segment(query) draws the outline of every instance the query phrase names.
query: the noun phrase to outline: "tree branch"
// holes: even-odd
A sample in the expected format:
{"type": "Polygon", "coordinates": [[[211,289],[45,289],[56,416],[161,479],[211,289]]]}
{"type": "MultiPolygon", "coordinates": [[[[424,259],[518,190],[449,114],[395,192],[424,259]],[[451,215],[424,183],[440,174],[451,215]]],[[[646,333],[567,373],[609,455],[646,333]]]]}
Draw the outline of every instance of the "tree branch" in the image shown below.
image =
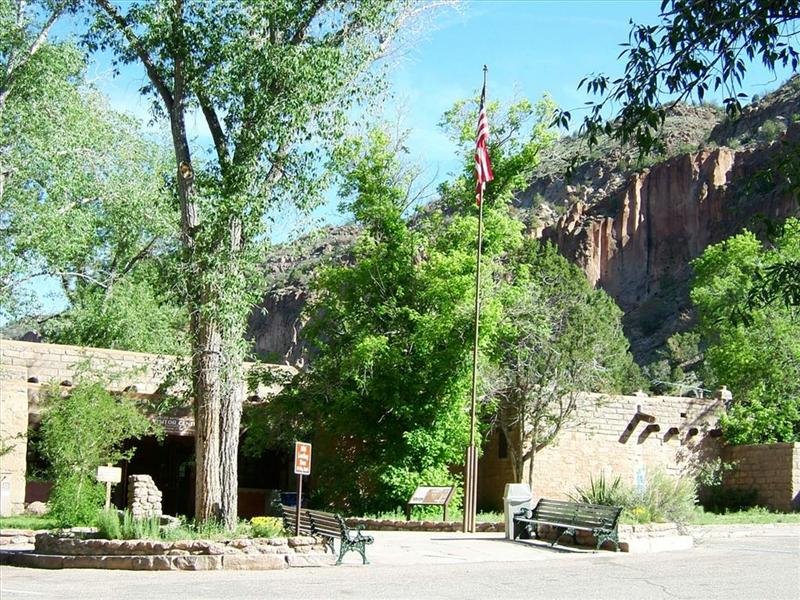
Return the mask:
{"type": "Polygon", "coordinates": [[[325,4],[325,0],[317,0],[309,9],[303,20],[295,32],[290,41],[290,45],[297,45],[303,41],[308,28],[313,20],[319,13],[322,8],[325,4]]]}
{"type": "MultiPolygon", "coordinates": [[[[15,64],[15,59],[16,55],[13,51],[9,53],[9,56],[6,67],[6,76],[2,86],[0,86],[0,114],[3,112],[6,102],[19,69],[23,68],[43,45],[54,23],[66,7],[66,2],[56,6],[20,61],[15,64]]],[[[22,3],[20,3],[18,14],[18,26],[22,28],[22,3]]]]}
{"type": "Polygon", "coordinates": [[[168,111],[172,111],[173,101],[173,97],[168,87],[161,76],[156,65],[129,24],[126,18],[118,12],[109,0],[93,0],[97,5],[101,9],[115,22],[117,26],[139,58],[145,68],[149,79],[160,95],[168,111]]]}
{"type": "Polygon", "coordinates": [[[210,131],[217,155],[221,170],[224,176],[229,163],[229,155],[226,136],[221,123],[216,112],[209,99],[204,92],[197,90],[196,96],[210,131]]]}

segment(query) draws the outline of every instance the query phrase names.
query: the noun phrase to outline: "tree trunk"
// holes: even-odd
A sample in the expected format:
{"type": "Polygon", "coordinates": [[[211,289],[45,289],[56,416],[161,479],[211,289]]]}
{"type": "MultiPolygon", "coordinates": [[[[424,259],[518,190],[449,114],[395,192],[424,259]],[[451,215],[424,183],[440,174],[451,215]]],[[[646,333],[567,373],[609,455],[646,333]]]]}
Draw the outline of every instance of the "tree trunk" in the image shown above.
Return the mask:
{"type": "MultiPolygon", "coordinates": [[[[222,397],[220,432],[220,472],[222,489],[221,494],[221,521],[227,530],[234,531],[238,522],[238,453],[241,418],[244,394],[243,367],[239,352],[233,351],[232,356],[226,352],[226,364],[223,370],[224,390],[222,397]]],[[[233,341],[241,343],[241,339],[233,341]]]]}
{"type": "Polygon", "coordinates": [[[197,312],[192,319],[193,347],[193,385],[195,416],[195,451],[196,469],[195,492],[195,519],[202,522],[219,519],[222,507],[220,468],[220,411],[221,405],[220,362],[222,343],[219,327],[213,319],[197,312]]]}
{"type": "Polygon", "coordinates": [[[533,478],[535,458],[537,450],[538,438],[538,428],[535,424],[531,436],[531,446],[529,462],[528,467],[528,484],[533,492],[534,487],[533,482],[533,478]]]}
{"type": "MultiPolygon", "coordinates": [[[[223,343],[224,353],[221,376],[223,384],[220,431],[220,472],[222,488],[221,502],[221,521],[227,530],[232,531],[236,528],[238,521],[238,453],[241,419],[245,390],[244,384],[243,361],[246,312],[240,315],[235,307],[229,307],[230,313],[226,315],[226,325],[223,330],[223,343]]],[[[232,216],[228,229],[230,254],[226,262],[231,280],[242,283],[245,274],[236,271],[240,262],[240,255],[243,247],[241,218],[232,216]]]]}

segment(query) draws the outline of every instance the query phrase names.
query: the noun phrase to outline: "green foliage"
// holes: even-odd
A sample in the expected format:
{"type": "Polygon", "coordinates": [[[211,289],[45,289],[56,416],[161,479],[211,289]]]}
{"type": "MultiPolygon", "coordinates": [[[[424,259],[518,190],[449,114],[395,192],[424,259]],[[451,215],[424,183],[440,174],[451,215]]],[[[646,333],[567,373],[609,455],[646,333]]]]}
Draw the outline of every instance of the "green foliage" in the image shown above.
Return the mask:
{"type": "Polygon", "coordinates": [[[116,509],[106,509],[96,512],[94,525],[97,529],[97,534],[99,538],[112,540],[117,539],[123,539],[122,533],[121,520],[119,515],[116,509]]]}
{"type": "MultiPolygon", "coordinates": [[[[105,99],[85,82],[85,58],[72,44],[44,44],[25,66],[24,76],[16,77],[0,116],[0,172],[4,172],[0,198],[0,313],[6,318],[42,318],[40,299],[33,292],[36,283],[53,282],[68,304],[65,311],[45,324],[44,334],[54,341],[158,352],[180,350],[186,315],[177,307],[168,274],[169,256],[176,246],[178,213],[165,186],[165,149],[146,139],[137,121],[110,110],[105,99]]],[[[11,53],[24,50],[12,44],[11,53]]],[[[14,43],[25,45],[24,36],[14,43]]]]}
{"type": "Polygon", "coordinates": [[[105,486],[95,481],[92,475],[85,473],[67,474],[56,475],[55,482],[48,500],[49,510],[48,515],[62,526],[73,526],[90,525],[94,520],[98,511],[103,505],[105,497],[105,486]]]}
{"type": "Polygon", "coordinates": [[[160,517],[156,516],[137,518],[129,511],[125,510],[123,513],[120,525],[120,532],[123,539],[161,539],[160,517]]]}
{"type": "Polygon", "coordinates": [[[47,516],[38,517],[36,516],[12,516],[10,517],[0,517],[0,528],[5,529],[21,529],[38,530],[53,529],[57,527],[59,523],[47,516]]]}
{"type": "Polygon", "coordinates": [[[753,310],[747,320],[738,319],[735,309],[746,301],[754,282],[754,274],[766,266],[800,260],[800,221],[793,218],[786,221],[780,234],[768,249],[748,230],[719,244],[711,246],[693,263],[696,275],[690,295],[701,316],[701,331],[708,345],[705,355],[706,365],[718,384],[726,384],[733,393],[734,403],[721,422],[726,438],[733,444],[744,444],[800,441],[800,323],[796,307],[783,304],[772,304],[753,310]]]}
{"type": "Polygon", "coordinates": [[[284,532],[282,519],[275,517],[253,517],[250,521],[253,537],[271,538],[280,536],[284,532]]]}
{"type": "Polygon", "coordinates": [[[665,347],[658,352],[659,358],[645,366],[643,370],[651,391],[657,394],[675,395],[682,396],[689,394],[697,395],[699,390],[703,390],[703,383],[702,378],[705,374],[702,368],[702,362],[703,354],[700,348],[701,338],[699,332],[692,332],[676,333],[667,340],[665,347]]]}
{"type": "Polygon", "coordinates": [[[135,449],[122,450],[123,443],[130,439],[154,433],[153,426],[133,400],[125,397],[116,397],[109,393],[100,382],[81,382],[70,390],[68,395],[62,396],[57,386],[53,387],[45,395],[45,412],[42,420],[40,450],[49,463],[54,483],[50,503],[50,516],[63,525],[84,525],[93,523],[97,510],[104,504],[104,486],[95,481],[96,468],[107,463],[116,463],[129,457],[135,449]]]}
{"type": "Polygon", "coordinates": [[[509,439],[514,439],[514,431],[526,431],[522,453],[510,447],[515,478],[523,480],[522,465],[538,451],[551,443],[573,416],[581,393],[633,391],[641,385],[641,375],[628,350],[628,344],[621,327],[621,311],[605,292],[593,289],[582,272],[560,255],[554,247],[534,240],[525,244],[510,262],[514,271],[512,284],[503,291],[503,315],[492,352],[495,367],[489,376],[493,394],[501,403],[496,420],[509,439]]]}
{"type": "Polygon", "coordinates": [[[174,298],[161,294],[158,290],[159,282],[138,281],[133,277],[118,281],[110,291],[96,286],[88,286],[74,294],[71,307],[62,315],[47,321],[44,332],[48,340],[55,343],[106,348],[115,348],[141,352],[178,355],[186,353],[185,325],[184,310],[175,304],[174,298]]]}
{"type": "Polygon", "coordinates": [[[623,490],[623,485],[620,477],[618,476],[611,482],[607,481],[604,473],[601,473],[599,478],[590,477],[590,483],[588,488],[577,487],[574,495],[569,496],[572,501],[602,505],[613,506],[622,506],[623,490]]]}
{"type": "MultiPolygon", "coordinates": [[[[609,134],[624,142],[634,141],[644,153],[660,149],[659,132],[671,104],[695,96],[701,103],[709,90],[729,93],[723,100],[727,112],[732,115],[741,111],[740,99],[746,95],[739,92],[746,69],[745,59],[756,59],[773,72],[778,65],[797,71],[798,54],[792,34],[798,17],[795,0],[664,0],[661,9],[661,22],[656,25],[631,23],[629,38],[620,56],[625,62],[625,74],[615,79],[604,74],[586,76],[579,86],[600,97],[583,121],[582,129],[588,134],[590,146],[595,145],[601,133],[609,134]],[[616,108],[609,119],[608,107],[616,108]]],[[[565,111],[557,114],[557,122],[567,126],[572,115],[565,111]]]]}
{"type": "MultiPolygon", "coordinates": [[[[470,384],[470,336],[474,305],[475,244],[478,224],[473,203],[474,183],[467,173],[440,187],[446,214],[435,209],[419,214],[412,229],[404,218],[415,174],[398,160],[398,147],[382,132],[373,132],[367,140],[347,144],[334,157],[343,179],[344,209],[351,211],[363,229],[348,264],[332,266],[319,274],[305,332],[318,352],[309,370],[267,408],[269,427],[253,426],[250,431],[287,442],[316,432],[322,451],[316,464],[316,502],[333,504],[353,513],[376,512],[402,506],[417,485],[453,485],[459,482],[449,467],[460,462],[470,433],[467,412],[470,384]]],[[[604,293],[592,290],[582,273],[550,248],[522,241],[523,224],[509,216],[507,205],[551,135],[544,121],[547,103],[536,108],[524,101],[503,111],[493,106],[494,115],[505,115],[492,129],[503,142],[491,150],[495,174],[484,203],[480,345],[483,362],[505,363],[522,330],[522,324],[545,332],[524,349],[531,359],[554,362],[543,380],[564,368],[557,392],[567,389],[615,390],[625,386],[635,371],[619,323],[620,311],[604,293]],[[560,363],[555,356],[570,355],[560,363]],[[501,350],[505,341],[509,354],[501,350]]],[[[476,118],[469,103],[460,103],[445,116],[445,125],[467,149],[467,127],[460,122],[476,118]]],[[[492,376],[484,374],[479,410],[488,416],[498,410],[492,376]]],[[[505,372],[510,378],[514,369],[507,365],[505,372]]]]}
{"type": "Polygon", "coordinates": [[[759,140],[766,143],[770,143],[778,140],[783,135],[786,130],[785,126],[775,119],[768,119],[759,127],[757,135],[759,140]]]}
{"type": "Polygon", "coordinates": [[[130,540],[146,539],[157,540],[163,537],[160,522],[160,517],[156,516],[141,518],[135,518],[129,510],[119,511],[115,509],[97,511],[94,522],[98,530],[98,537],[111,540],[118,539],[130,540]]]}
{"type": "MultiPolygon", "coordinates": [[[[373,132],[367,147],[350,146],[344,172],[346,203],[364,229],[353,251],[353,264],[325,269],[316,282],[316,300],[308,307],[312,319],[305,331],[319,351],[309,371],[301,375],[293,388],[272,407],[279,412],[276,428],[297,431],[297,427],[281,427],[282,420],[303,421],[313,430],[326,432],[320,441],[327,449],[318,454],[316,491],[327,501],[355,513],[388,509],[404,504],[416,484],[449,485],[458,483],[446,466],[460,461],[468,436],[468,417],[463,407],[469,386],[469,337],[475,261],[470,242],[476,237],[476,217],[455,217],[448,226],[441,226],[441,215],[434,215],[425,227],[431,226],[430,237],[409,228],[402,215],[411,174],[400,167],[387,136],[373,132]]],[[[501,238],[519,240],[519,231],[508,237],[507,221],[499,217],[486,219],[487,267],[496,259],[501,238]]]]}
{"type": "Polygon", "coordinates": [[[788,523],[800,523],[800,513],[784,513],[774,512],[762,507],[755,507],[739,511],[735,511],[722,513],[704,512],[699,506],[691,518],[690,523],[694,525],[719,525],[742,524],[765,524],[788,523]]]}
{"type": "Polygon", "coordinates": [[[237,466],[241,396],[234,391],[242,382],[242,361],[246,351],[245,331],[248,314],[263,292],[262,264],[270,217],[286,203],[307,209],[323,196],[328,173],[320,166],[339,141],[362,101],[382,88],[381,70],[371,68],[405,26],[432,7],[407,0],[362,0],[357,3],[243,0],[211,3],[150,0],[120,4],[105,0],[92,2],[92,24],[83,41],[93,51],[110,49],[120,63],[139,62],[149,79],[141,91],[152,98],[155,116],[162,119],[171,134],[174,152],[174,188],[182,217],[179,279],[190,319],[190,346],[198,364],[193,370],[193,390],[199,422],[219,412],[223,415],[209,435],[208,444],[199,446],[196,515],[203,520],[221,516],[229,529],[236,525],[237,466]],[[213,153],[208,154],[205,140],[197,142],[186,131],[191,112],[201,113],[213,141],[213,153]],[[225,450],[219,454],[205,450],[220,446],[225,450]]]}
{"type": "Polygon", "coordinates": [[[648,474],[644,486],[640,488],[627,486],[617,477],[609,485],[603,474],[596,480],[592,478],[588,489],[577,488],[575,496],[570,496],[576,501],[623,507],[623,520],[639,523],[660,522],[687,523],[694,513],[697,500],[697,483],[689,476],[671,476],[659,470],[648,474]]]}

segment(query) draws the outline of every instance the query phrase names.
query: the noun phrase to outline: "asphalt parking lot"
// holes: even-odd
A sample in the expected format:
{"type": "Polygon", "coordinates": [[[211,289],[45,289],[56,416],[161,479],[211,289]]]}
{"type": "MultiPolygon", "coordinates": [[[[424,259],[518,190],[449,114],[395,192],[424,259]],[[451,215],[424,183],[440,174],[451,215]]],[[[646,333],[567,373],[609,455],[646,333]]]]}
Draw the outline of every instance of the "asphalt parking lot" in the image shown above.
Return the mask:
{"type": "Polygon", "coordinates": [[[104,598],[125,600],[243,598],[639,598],[797,600],[800,596],[800,525],[705,529],[695,530],[696,545],[693,549],[645,554],[575,551],[562,548],[550,549],[542,544],[505,542],[498,533],[473,535],[376,532],[376,543],[369,548],[370,565],[361,565],[357,555],[351,553],[343,566],[272,571],[142,572],[87,570],[53,571],[0,567],[0,595],[3,600],[42,598],[104,598]]]}

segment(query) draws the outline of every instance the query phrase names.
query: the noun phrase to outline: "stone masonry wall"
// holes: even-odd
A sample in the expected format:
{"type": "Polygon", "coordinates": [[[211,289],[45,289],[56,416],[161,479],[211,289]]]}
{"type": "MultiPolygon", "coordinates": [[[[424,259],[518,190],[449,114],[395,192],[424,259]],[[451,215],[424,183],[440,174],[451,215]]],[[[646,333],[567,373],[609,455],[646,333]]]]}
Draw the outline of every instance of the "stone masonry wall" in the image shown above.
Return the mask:
{"type": "Polygon", "coordinates": [[[736,463],[736,468],[727,475],[725,485],[732,489],[748,490],[752,489],[758,492],[756,502],[761,506],[780,511],[793,511],[800,510],[800,443],[781,443],[756,445],[732,446],[725,449],[724,459],[736,463]]]}
{"type": "MultiPolygon", "coordinates": [[[[565,499],[579,486],[584,487],[603,473],[607,479],[619,476],[629,486],[643,481],[647,473],[660,469],[672,474],[680,474],[703,460],[719,456],[722,448],[722,438],[718,437],[717,419],[723,405],[719,400],[676,397],[605,396],[587,394],[581,399],[573,424],[561,433],[553,444],[539,452],[535,457],[532,489],[535,500],[541,497],[565,499]]],[[[479,466],[479,507],[501,509],[505,483],[512,482],[510,458],[499,458],[499,440],[496,432],[488,442],[479,466]]],[[[526,464],[525,477],[526,482],[528,469],[526,464]]]]}
{"type": "Polygon", "coordinates": [[[24,508],[28,415],[28,401],[27,388],[24,381],[25,369],[21,367],[3,365],[0,369],[0,516],[7,516],[20,513],[24,508]]]}
{"type": "Polygon", "coordinates": [[[162,515],[162,492],[158,489],[150,475],[135,474],[128,477],[128,499],[127,506],[134,518],[144,518],[162,515]]]}

